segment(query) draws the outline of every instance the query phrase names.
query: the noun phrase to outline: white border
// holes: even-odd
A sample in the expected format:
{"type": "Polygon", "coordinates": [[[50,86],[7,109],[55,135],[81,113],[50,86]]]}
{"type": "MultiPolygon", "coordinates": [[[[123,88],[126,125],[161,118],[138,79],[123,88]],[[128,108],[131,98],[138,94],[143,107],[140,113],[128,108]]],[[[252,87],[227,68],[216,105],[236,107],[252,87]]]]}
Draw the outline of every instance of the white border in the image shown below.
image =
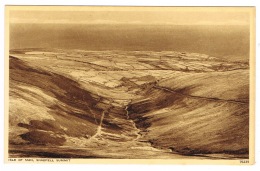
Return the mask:
{"type": "MultiPolygon", "coordinates": [[[[211,0],[156,0],[129,0],[125,1],[121,0],[94,0],[70,0],[72,1],[64,0],[5,0],[1,0],[0,13],[0,26],[1,24],[0,30],[1,36],[0,42],[1,46],[0,51],[1,56],[0,65],[1,72],[0,73],[1,80],[0,89],[0,109],[1,113],[0,118],[1,123],[0,124],[0,170],[6,171],[10,170],[17,171],[24,170],[28,171],[33,170],[41,171],[52,170],[60,170],[65,171],[74,169],[81,170],[89,170],[93,171],[98,170],[108,171],[121,170],[127,171],[140,170],[150,170],[150,171],[162,169],[163,170],[196,170],[196,169],[204,171],[209,170],[213,171],[226,170],[234,170],[238,171],[243,170],[260,170],[260,145],[259,136],[257,136],[260,126],[258,123],[260,123],[258,115],[260,111],[260,102],[259,100],[260,90],[258,90],[258,86],[260,83],[259,72],[260,74],[260,69],[257,62],[256,66],[256,144],[256,164],[253,166],[216,166],[212,165],[202,166],[197,166],[191,165],[187,166],[177,165],[144,165],[89,165],[79,164],[75,165],[67,164],[62,165],[56,164],[48,165],[50,164],[37,164],[33,165],[29,164],[3,164],[4,160],[3,156],[4,154],[4,145],[3,141],[4,135],[4,6],[7,5],[108,5],[112,6],[113,5],[124,6],[128,5],[133,6],[257,6],[256,30],[259,30],[259,15],[258,11],[259,5],[260,0],[211,0]]],[[[260,44],[258,32],[256,32],[257,39],[256,40],[256,62],[258,61],[257,56],[258,58],[260,44]]]]}

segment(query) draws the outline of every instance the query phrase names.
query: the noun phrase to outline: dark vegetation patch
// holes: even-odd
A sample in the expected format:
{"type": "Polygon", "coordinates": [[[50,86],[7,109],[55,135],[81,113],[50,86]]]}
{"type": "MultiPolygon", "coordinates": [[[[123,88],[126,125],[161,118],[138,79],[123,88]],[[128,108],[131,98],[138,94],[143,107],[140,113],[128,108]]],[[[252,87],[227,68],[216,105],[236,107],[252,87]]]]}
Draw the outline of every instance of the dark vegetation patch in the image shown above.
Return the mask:
{"type": "Polygon", "coordinates": [[[42,145],[56,145],[61,146],[67,140],[63,137],[58,135],[52,132],[34,131],[30,131],[30,132],[23,134],[20,135],[21,138],[25,140],[30,142],[31,144],[42,145]]]}
{"type": "Polygon", "coordinates": [[[32,120],[28,123],[30,124],[19,123],[18,126],[26,128],[29,130],[33,130],[37,129],[41,130],[50,131],[58,133],[64,133],[64,131],[56,121],[50,120],[45,120],[41,121],[37,120],[32,120]]]}
{"type": "Polygon", "coordinates": [[[188,147],[182,148],[178,148],[170,147],[171,150],[180,154],[190,156],[201,154],[225,154],[236,155],[249,154],[249,149],[247,148],[243,148],[236,150],[228,150],[212,151],[208,150],[194,149],[188,147]]]}
{"type": "Polygon", "coordinates": [[[138,115],[153,111],[159,110],[172,105],[181,99],[181,96],[177,95],[179,94],[175,94],[162,90],[157,90],[153,88],[151,88],[150,91],[147,91],[147,98],[144,100],[134,103],[130,104],[128,108],[129,113],[131,117],[129,118],[135,118],[135,115],[138,115]],[[149,92],[149,96],[148,94],[149,92]]]}
{"type": "MultiPolygon", "coordinates": [[[[9,156],[13,158],[15,158],[19,153],[19,156],[26,157],[34,157],[51,158],[74,158],[72,159],[79,158],[100,158],[96,156],[91,154],[77,154],[80,152],[74,152],[76,151],[72,150],[69,152],[60,152],[56,149],[54,153],[54,151],[50,151],[46,152],[48,150],[44,151],[40,151],[26,150],[28,151],[20,150],[9,150],[9,156]],[[11,155],[15,154],[14,155],[14,156],[11,155]]],[[[101,157],[104,158],[106,157],[101,157]]]]}

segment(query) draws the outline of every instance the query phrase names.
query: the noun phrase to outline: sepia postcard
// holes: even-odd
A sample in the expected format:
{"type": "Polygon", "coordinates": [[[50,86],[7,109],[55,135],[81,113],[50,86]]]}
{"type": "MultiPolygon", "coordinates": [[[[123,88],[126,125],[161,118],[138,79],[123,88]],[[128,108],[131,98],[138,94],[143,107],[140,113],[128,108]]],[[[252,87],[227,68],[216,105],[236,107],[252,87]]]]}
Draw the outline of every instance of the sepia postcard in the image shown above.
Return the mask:
{"type": "Polygon", "coordinates": [[[255,108],[255,7],[137,7],[75,6],[6,6],[5,13],[5,163],[53,163],[148,164],[216,164],[245,165],[254,164],[255,108]]]}

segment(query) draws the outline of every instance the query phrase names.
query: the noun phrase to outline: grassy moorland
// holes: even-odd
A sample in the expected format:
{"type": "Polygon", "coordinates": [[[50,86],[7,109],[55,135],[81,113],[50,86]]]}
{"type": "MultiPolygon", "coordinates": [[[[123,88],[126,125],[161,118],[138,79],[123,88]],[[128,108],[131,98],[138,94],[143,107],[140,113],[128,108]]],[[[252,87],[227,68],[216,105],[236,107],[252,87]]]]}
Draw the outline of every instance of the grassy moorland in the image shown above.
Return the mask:
{"type": "Polygon", "coordinates": [[[211,158],[248,158],[249,124],[249,66],[247,62],[239,61],[228,61],[223,59],[202,54],[170,51],[99,51],[69,50],[53,49],[22,49],[10,51],[10,93],[9,132],[10,156],[63,157],[96,158],[192,158],[200,157],[211,158]]]}

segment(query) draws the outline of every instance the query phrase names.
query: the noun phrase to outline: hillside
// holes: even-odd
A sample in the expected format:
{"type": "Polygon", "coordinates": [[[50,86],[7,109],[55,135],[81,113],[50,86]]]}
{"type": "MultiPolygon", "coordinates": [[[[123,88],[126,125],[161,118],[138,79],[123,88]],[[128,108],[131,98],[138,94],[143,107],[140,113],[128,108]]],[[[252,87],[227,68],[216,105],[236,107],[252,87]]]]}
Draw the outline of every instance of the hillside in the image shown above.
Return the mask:
{"type": "Polygon", "coordinates": [[[10,51],[9,64],[10,77],[9,148],[10,156],[65,157],[94,158],[192,158],[200,157],[209,158],[248,158],[249,110],[249,67],[247,62],[233,62],[202,54],[170,51],[97,51],[46,49],[19,49],[10,51]]]}

